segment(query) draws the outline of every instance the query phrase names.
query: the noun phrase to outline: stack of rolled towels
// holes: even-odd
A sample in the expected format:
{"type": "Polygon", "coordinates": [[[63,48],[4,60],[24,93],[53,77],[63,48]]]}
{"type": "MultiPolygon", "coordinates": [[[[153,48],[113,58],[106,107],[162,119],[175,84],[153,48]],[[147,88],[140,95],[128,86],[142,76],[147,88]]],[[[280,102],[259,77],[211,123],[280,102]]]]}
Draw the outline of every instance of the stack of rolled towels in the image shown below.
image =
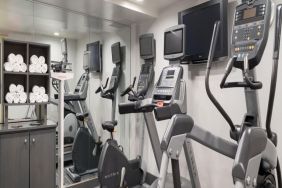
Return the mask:
{"type": "Polygon", "coordinates": [[[49,97],[47,93],[46,95],[46,89],[44,87],[40,87],[36,85],[34,85],[32,89],[32,93],[31,91],[29,97],[30,103],[38,103],[47,102],[49,101],[49,97]]]}
{"type": "Polygon", "coordinates": [[[5,97],[6,101],[6,102],[10,104],[13,103],[26,103],[27,101],[27,94],[28,93],[24,92],[24,86],[19,84],[18,85],[12,84],[10,84],[9,89],[9,93],[8,91],[5,97]]]}
{"type": "Polygon", "coordinates": [[[5,71],[14,72],[26,72],[27,70],[27,66],[24,62],[23,56],[19,54],[16,55],[12,53],[8,55],[8,62],[5,62],[4,65],[4,69],[5,71]]]}
{"type": "Polygon", "coordinates": [[[30,58],[29,72],[32,73],[47,73],[48,69],[48,67],[45,61],[46,61],[44,56],[39,56],[39,57],[35,55],[32,55],[30,58]]]}

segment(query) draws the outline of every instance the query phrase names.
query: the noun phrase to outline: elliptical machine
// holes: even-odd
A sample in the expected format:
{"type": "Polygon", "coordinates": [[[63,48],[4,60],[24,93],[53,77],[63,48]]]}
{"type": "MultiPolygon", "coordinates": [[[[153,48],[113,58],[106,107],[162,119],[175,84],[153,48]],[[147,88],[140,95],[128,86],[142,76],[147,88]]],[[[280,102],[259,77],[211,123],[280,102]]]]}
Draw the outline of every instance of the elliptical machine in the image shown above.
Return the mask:
{"type": "MultiPolygon", "coordinates": [[[[231,48],[232,56],[228,62],[225,74],[220,85],[221,88],[229,88],[240,87],[244,88],[245,92],[247,111],[241,126],[234,125],[231,119],[215,98],[210,90],[209,83],[209,76],[216,46],[217,37],[219,32],[220,22],[216,22],[214,29],[208,61],[206,75],[205,85],[208,96],[212,102],[225,119],[231,128],[230,137],[238,143],[235,144],[212,134],[195,125],[193,119],[187,115],[177,115],[172,119],[162,142],[162,147],[164,151],[162,165],[162,170],[159,178],[155,183],[153,187],[163,188],[167,169],[168,159],[173,159],[171,153],[176,139],[180,137],[188,137],[211,149],[228,157],[234,159],[234,164],[232,170],[233,181],[236,188],[282,188],[281,172],[277,154],[277,135],[271,131],[270,126],[277,78],[277,74],[282,18],[282,5],[277,6],[274,49],[273,59],[274,61],[266,122],[266,130],[260,126],[258,106],[258,101],[256,91],[262,88],[262,83],[255,80],[254,68],[259,64],[267,42],[271,12],[269,0],[256,0],[254,1],[245,1],[236,7],[236,15],[238,15],[234,22],[231,48]],[[231,72],[233,67],[241,69],[243,73],[243,82],[225,82],[231,72]],[[242,16],[252,10],[256,10],[254,15],[249,18],[242,16]],[[173,134],[178,129],[182,127],[183,131],[173,134]],[[276,184],[275,171],[277,176],[277,182],[276,184]]],[[[179,174],[175,173],[177,183],[179,174]]],[[[175,187],[181,187],[178,183],[175,187]]]]}

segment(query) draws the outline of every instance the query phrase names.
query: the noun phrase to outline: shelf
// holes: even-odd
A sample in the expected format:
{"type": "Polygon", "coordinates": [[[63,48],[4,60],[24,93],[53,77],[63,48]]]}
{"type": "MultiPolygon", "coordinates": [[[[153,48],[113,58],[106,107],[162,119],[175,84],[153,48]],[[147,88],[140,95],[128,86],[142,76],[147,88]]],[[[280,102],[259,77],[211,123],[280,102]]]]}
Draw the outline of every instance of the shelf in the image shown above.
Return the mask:
{"type": "Polygon", "coordinates": [[[14,103],[9,104],[11,103],[4,103],[4,106],[22,106],[37,105],[46,105],[51,103],[49,102],[46,102],[42,103],[16,103],[18,104],[14,103]]]}
{"type": "Polygon", "coordinates": [[[45,121],[47,118],[47,110],[46,106],[51,102],[34,103],[30,103],[29,98],[33,86],[37,85],[41,87],[44,87],[49,98],[50,98],[50,54],[50,45],[46,44],[42,44],[30,42],[7,40],[4,39],[2,42],[2,57],[1,61],[2,73],[0,80],[1,90],[1,98],[3,106],[5,106],[4,113],[5,115],[4,120],[5,124],[9,122],[9,107],[34,105],[40,107],[41,111],[39,119],[45,121]],[[20,84],[24,86],[24,90],[26,93],[28,98],[27,103],[12,103],[10,104],[6,102],[5,97],[9,89],[10,84],[16,84],[16,85],[20,84]],[[24,61],[27,65],[27,72],[20,72],[4,71],[3,65],[8,59],[9,53],[14,53],[15,55],[20,54],[23,56],[24,61]],[[49,68],[47,73],[29,73],[30,57],[33,55],[41,56],[45,57],[45,62],[49,68]]]}
{"type": "Polygon", "coordinates": [[[51,74],[47,73],[28,73],[29,75],[34,76],[49,76],[51,74]]]}
{"type": "Polygon", "coordinates": [[[17,75],[26,75],[29,73],[25,72],[15,72],[3,71],[4,74],[7,74],[14,75],[12,74],[17,75]]]}

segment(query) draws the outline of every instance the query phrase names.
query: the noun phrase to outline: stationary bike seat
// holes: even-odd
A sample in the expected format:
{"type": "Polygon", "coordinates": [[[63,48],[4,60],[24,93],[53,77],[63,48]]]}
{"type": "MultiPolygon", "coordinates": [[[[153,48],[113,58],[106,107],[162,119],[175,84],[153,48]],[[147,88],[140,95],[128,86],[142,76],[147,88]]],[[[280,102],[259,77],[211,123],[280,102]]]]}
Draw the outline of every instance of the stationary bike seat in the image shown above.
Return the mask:
{"type": "Polygon", "coordinates": [[[113,132],[116,125],[117,125],[117,121],[116,120],[114,121],[106,121],[102,123],[102,127],[103,129],[108,131],[112,133],[113,132]]]}
{"type": "Polygon", "coordinates": [[[84,121],[86,117],[87,118],[89,115],[89,113],[87,112],[85,113],[77,113],[76,116],[77,120],[82,121],[84,121]]]}

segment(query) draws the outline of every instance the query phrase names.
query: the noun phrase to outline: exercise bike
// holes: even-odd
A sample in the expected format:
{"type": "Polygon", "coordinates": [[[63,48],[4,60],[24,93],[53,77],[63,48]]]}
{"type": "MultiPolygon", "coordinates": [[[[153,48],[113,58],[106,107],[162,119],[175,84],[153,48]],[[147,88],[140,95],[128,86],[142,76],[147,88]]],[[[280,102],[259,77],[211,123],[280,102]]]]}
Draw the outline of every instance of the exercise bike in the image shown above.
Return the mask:
{"type": "Polygon", "coordinates": [[[107,131],[111,133],[111,138],[113,138],[113,132],[118,123],[115,119],[116,99],[116,92],[119,85],[120,80],[122,72],[121,64],[122,60],[122,56],[120,42],[116,42],[118,43],[114,43],[111,47],[112,53],[112,62],[116,65],[113,69],[109,85],[109,88],[108,85],[109,78],[108,77],[104,86],[101,82],[101,86],[95,91],[96,94],[100,93],[100,96],[103,98],[108,99],[112,101],[112,108],[111,119],[110,121],[106,121],[102,123],[102,128],[107,131]]]}
{"type": "MultiPolygon", "coordinates": [[[[113,135],[110,140],[109,138],[104,146],[102,153],[101,158],[99,165],[98,177],[100,183],[100,187],[114,188],[119,187],[121,183],[123,178],[120,169],[124,168],[127,173],[131,175],[130,177],[126,179],[127,185],[129,186],[141,184],[143,180],[143,172],[140,168],[141,164],[141,157],[129,161],[123,152],[122,147],[118,145],[117,141],[113,139],[113,135]]],[[[153,63],[155,55],[155,43],[153,34],[146,34],[141,36],[140,37],[140,52],[141,58],[145,60],[145,63],[142,65],[137,86],[137,91],[133,91],[136,80],[135,76],[133,82],[127,89],[120,93],[122,97],[128,94],[128,101],[139,101],[144,99],[149,89],[152,82],[154,76],[154,72],[153,63]],[[152,50],[148,53],[143,53],[148,48],[152,50]]]]}
{"type": "MultiPolygon", "coordinates": [[[[134,83],[125,90],[121,95],[130,94],[133,102],[119,104],[119,114],[143,113],[145,118],[146,123],[155,158],[158,169],[160,170],[162,157],[161,145],[159,139],[158,134],[154,120],[153,110],[157,121],[160,121],[169,119],[176,113],[182,114],[186,112],[186,90],[185,83],[182,79],[183,73],[183,67],[176,65],[171,62],[171,65],[164,68],[157,83],[153,89],[152,98],[144,98],[141,96],[137,96],[133,89],[134,83]]],[[[150,176],[141,166],[142,160],[140,156],[132,160],[128,160],[128,159],[118,145],[116,141],[109,140],[105,143],[101,157],[101,161],[99,165],[98,178],[99,176],[100,187],[105,188],[132,187],[139,186],[144,187],[153,183],[146,181],[149,177],[155,179],[155,177],[150,176]]],[[[185,146],[185,155],[188,164],[193,164],[193,151],[188,139],[185,146]]],[[[138,82],[137,88],[149,84],[148,80],[144,81],[148,83],[144,84],[141,76],[138,82]]],[[[193,185],[197,184],[197,172],[193,170],[193,185]]],[[[188,182],[182,184],[188,187],[188,182]]]]}
{"type": "MultiPolygon", "coordinates": [[[[85,71],[81,76],[75,88],[73,93],[70,92],[70,89],[67,81],[65,81],[64,88],[65,92],[64,99],[64,148],[65,162],[73,160],[73,156],[72,152],[73,148],[73,144],[75,140],[76,135],[78,131],[79,127],[84,127],[81,121],[77,120],[76,114],[83,113],[88,113],[89,111],[85,102],[87,97],[89,80],[89,62],[84,62],[83,68],[85,71]]],[[[71,71],[70,67],[71,63],[68,62],[67,38],[61,40],[63,60],[59,62],[53,61],[51,66],[54,72],[67,72],[71,71]]],[[[55,91],[59,92],[59,81],[55,79],[52,80],[52,85],[55,91]]],[[[94,127],[93,117],[89,114],[87,123],[90,127],[94,127]]],[[[54,99],[50,99],[52,104],[58,105],[58,94],[54,94],[54,99]]],[[[97,141],[98,140],[98,136],[95,129],[92,132],[97,141]]],[[[86,50],[84,56],[89,56],[90,52],[86,50]]]]}
{"type": "MultiPolygon", "coordinates": [[[[80,78],[74,93],[68,93],[64,95],[64,99],[67,104],[71,105],[75,110],[71,112],[76,114],[76,118],[79,123],[79,127],[76,133],[73,144],[71,153],[72,155],[73,166],[66,168],[66,173],[70,178],[73,182],[77,182],[81,181],[81,177],[88,174],[91,174],[97,171],[97,168],[101,151],[102,144],[95,128],[94,122],[91,115],[88,109],[85,101],[87,97],[88,84],[89,80],[89,62],[84,62],[83,68],[85,72],[80,78]]],[[[89,51],[84,54],[89,56],[89,51]]],[[[83,59],[89,59],[88,57],[83,59]]]]}
{"type": "MultiPolygon", "coordinates": [[[[277,135],[271,129],[271,120],[277,77],[282,18],[282,5],[277,5],[276,22],[275,29],[273,61],[274,61],[270,91],[266,122],[266,129],[260,128],[258,105],[257,90],[262,88],[262,83],[256,80],[254,72],[254,68],[260,63],[262,55],[264,51],[268,37],[271,11],[269,0],[257,0],[255,1],[245,1],[236,7],[236,15],[253,8],[259,8],[253,19],[248,19],[240,18],[234,21],[231,49],[232,55],[227,65],[226,71],[220,85],[221,88],[244,88],[245,92],[247,111],[241,126],[235,125],[231,119],[213,95],[209,86],[209,78],[220,26],[220,22],[215,23],[207,66],[205,83],[207,95],[218,110],[230,126],[230,137],[237,142],[237,144],[218,137],[196,125],[191,117],[187,115],[177,115],[173,117],[162,141],[163,156],[161,172],[159,178],[151,187],[165,188],[164,183],[169,160],[178,160],[177,151],[180,152],[180,148],[175,147],[175,143],[183,143],[183,138],[190,138],[211,149],[234,160],[234,164],[232,170],[232,175],[235,188],[269,188],[282,187],[280,166],[277,154],[277,135]],[[233,67],[241,69],[243,73],[243,82],[228,82],[226,81],[233,67]],[[176,130],[182,128],[182,131],[176,133],[176,130]]],[[[179,169],[174,174],[174,187],[180,188],[179,169]]]]}

